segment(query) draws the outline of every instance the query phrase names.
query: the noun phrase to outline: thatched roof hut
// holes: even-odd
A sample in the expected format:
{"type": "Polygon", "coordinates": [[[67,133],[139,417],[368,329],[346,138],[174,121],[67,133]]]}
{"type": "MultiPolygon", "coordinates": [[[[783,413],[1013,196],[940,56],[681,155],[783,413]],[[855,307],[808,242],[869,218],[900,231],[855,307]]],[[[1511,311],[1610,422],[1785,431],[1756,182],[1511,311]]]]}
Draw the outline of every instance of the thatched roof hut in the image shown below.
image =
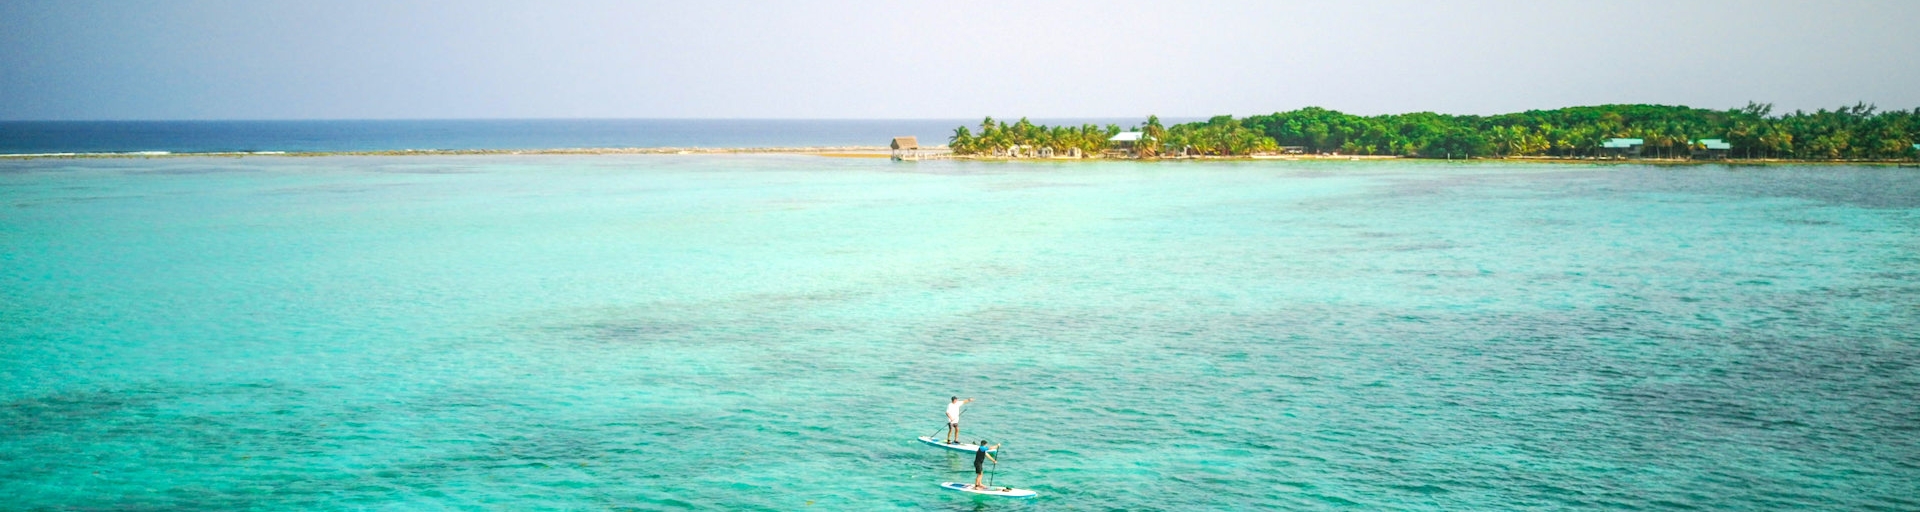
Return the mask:
{"type": "Polygon", "coordinates": [[[894,150],[916,150],[919,149],[916,136],[903,136],[899,137],[894,137],[891,142],[890,148],[894,150]]]}

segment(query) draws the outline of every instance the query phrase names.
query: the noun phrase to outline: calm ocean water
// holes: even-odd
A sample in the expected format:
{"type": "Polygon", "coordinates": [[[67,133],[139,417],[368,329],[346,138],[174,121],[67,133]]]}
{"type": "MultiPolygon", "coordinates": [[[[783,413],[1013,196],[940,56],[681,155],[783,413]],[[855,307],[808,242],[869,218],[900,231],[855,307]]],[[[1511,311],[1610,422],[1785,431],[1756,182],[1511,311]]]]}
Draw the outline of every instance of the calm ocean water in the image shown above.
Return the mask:
{"type": "MultiPolygon", "coordinates": [[[[550,120],[178,121],[0,121],[0,154],[164,152],[181,153],[281,151],[292,152],[322,152],[400,150],[534,149],[636,147],[769,147],[884,146],[895,136],[914,135],[925,144],[944,144],[956,126],[976,126],[980,120],[624,120],[558,119],[550,120]]],[[[1046,124],[1112,123],[1130,127],[1142,119],[1076,119],[1072,120],[1034,120],[1046,124]]]]}
{"type": "Polygon", "coordinates": [[[1897,168],[1454,165],[1435,162],[1070,163],[896,162],[792,155],[0,160],[0,494],[13,509],[883,509],[984,510],[1515,509],[1920,510],[1920,172],[1897,168]],[[1043,493],[1019,503],[941,490],[937,482],[970,479],[970,458],[913,442],[942,428],[943,403],[954,394],[979,399],[965,417],[965,437],[1006,442],[995,480],[1043,493]]]}

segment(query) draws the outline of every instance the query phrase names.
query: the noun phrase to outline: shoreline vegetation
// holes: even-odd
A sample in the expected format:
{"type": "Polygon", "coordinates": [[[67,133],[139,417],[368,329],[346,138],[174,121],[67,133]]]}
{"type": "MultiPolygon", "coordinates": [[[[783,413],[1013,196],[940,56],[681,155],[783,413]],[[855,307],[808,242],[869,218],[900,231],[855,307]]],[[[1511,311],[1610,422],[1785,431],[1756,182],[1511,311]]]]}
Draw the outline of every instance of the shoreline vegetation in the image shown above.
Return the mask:
{"type": "Polygon", "coordinates": [[[1011,124],[988,117],[981,122],[978,135],[966,126],[956,127],[948,141],[954,155],[961,158],[1248,158],[1302,156],[1426,158],[1431,159],[1523,159],[1585,161],[1631,157],[1636,160],[1684,162],[1701,160],[1759,162],[1911,162],[1920,154],[1920,109],[1883,111],[1864,103],[1838,109],[1774,114],[1772,104],[1748,103],[1745,107],[1722,111],[1676,106],[1628,104],[1575,107],[1486,116],[1421,113],[1360,116],[1316,107],[1241,118],[1220,115],[1204,121],[1164,126],[1156,116],[1123,131],[1118,125],[1038,126],[1023,118],[1011,124]]]}

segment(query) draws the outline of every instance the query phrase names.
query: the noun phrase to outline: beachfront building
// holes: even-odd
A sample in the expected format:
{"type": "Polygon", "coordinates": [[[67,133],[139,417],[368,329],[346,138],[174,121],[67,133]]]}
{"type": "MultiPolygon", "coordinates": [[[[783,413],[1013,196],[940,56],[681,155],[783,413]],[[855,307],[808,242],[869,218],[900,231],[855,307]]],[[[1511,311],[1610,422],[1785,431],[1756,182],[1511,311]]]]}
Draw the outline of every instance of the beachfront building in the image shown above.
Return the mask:
{"type": "Polygon", "coordinates": [[[889,146],[892,152],[891,156],[894,161],[919,160],[919,147],[916,136],[902,136],[893,138],[889,146]]]}
{"type": "Polygon", "coordinates": [[[1635,157],[1640,156],[1644,145],[1644,139],[1636,138],[1612,138],[1602,143],[1601,148],[1603,155],[1610,157],[1635,157]]]}
{"type": "Polygon", "coordinates": [[[1690,143],[1692,157],[1698,159],[1726,159],[1731,151],[1731,144],[1721,139],[1700,139],[1690,143]]]}
{"type": "Polygon", "coordinates": [[[1109,153],[1119,153],[1115,156],[1123,156],[1132,157],[1137,156],[1137,146],[1145,137],[1144,132],[1138,131],[1129,131],[1118,133],[1109,139],[1109,153]]]}

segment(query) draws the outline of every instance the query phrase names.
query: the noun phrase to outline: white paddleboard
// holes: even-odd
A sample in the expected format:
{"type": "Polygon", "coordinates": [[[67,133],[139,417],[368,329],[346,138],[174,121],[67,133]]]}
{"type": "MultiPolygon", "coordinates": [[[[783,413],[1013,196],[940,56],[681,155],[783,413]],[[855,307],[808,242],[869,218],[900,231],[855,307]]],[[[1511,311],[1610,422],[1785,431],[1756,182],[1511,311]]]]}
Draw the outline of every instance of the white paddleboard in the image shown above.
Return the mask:
{"type": "MultiPolygon", "coordinates": [[[[961,443],[949,444],[931,436],[922,436],[917,439],[924,443],[935,446],[952,450],[971,453],[978,451],[979,445],[968,443],[961,443]]],[[[988,453],[996,453],[996,450],[990,447],[988,453]]]]}
{"type": "Polygon", "coordinates": [[[970,483],[950,482],[939,484],[945,489],[978,494],[1015,498],[1032,498],[1037,497],[1037,492],[1030,490],[1005,487],[989,487],[982,489],[976,489],[970,483]]]}

